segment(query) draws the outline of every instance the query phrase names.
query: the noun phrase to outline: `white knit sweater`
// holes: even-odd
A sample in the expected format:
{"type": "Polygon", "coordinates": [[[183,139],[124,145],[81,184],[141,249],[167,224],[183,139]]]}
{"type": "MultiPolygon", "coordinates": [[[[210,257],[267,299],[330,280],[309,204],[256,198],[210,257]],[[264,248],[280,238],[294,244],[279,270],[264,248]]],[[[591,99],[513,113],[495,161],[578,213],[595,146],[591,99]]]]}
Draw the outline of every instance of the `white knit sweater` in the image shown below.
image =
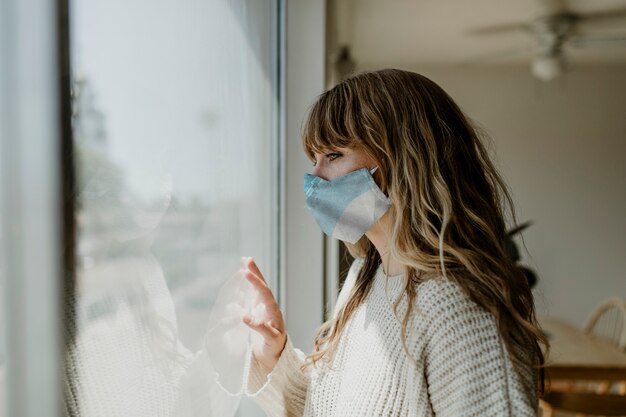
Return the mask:
{"type": "MultiPolygon", "coordinates": [[[[305,356],[302,351],[295,349],[289,336],[284,349],[273,371],[269,374],[255,358],[251,359],[248,391],[269,417],[288,416],[306,417],[425,416],[499,416],[514,417],[537,416],[537,402],[533,382],[534,373],[530,369],[521,377],[514,369],[493,317],[467,298],[457,285],[446,279],[432,280],[419,284],[415,306],[420,312],[414,315],[409,323],[407,340],[412,356],[417,359],[417,365],[406,356],[400,340],[401,322],[407,307],[405,295],[398,309],[398,318],[394,317],[391,305],[403,292],[405,279],[403,275],[386,278],[380,267],[375,276],[373,286],[366,300],[353,314],[342,334],[331,370],[322,365],[300,371],[305,356]]],[[[362,262],[357,260],[352,266],[338,299],[335,315],[348,296],[362,262]]]]}

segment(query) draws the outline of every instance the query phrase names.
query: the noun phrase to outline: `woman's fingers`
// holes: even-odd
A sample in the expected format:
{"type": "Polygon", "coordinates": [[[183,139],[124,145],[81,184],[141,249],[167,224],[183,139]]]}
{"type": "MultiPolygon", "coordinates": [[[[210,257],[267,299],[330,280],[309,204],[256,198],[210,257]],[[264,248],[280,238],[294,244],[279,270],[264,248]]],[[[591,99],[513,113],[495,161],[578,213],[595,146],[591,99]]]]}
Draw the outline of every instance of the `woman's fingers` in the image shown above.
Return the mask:
{"type": "Polygon", "coordinates": [[[259,296],[258,300],[266,306],[268,313],[273,314],[280,314],[280,309],[270,288],[265,285],[261,280],[252,273],[249,272],[245,274],[245,278],[249,281],[258,292],[259,296]]]}
{"type": "Polygon", "coordinates": [[[271,371],[277,362],[278,358],[283,350],[287,339],[283,317],[279,307],[272,292],[255,262],[252,258],[247,258],[245,262],[245,269],[241,271],[246,279],[257,291],[258,295],[255,304],[262,303],[265,307],[265,314],[263,318],[256,318],[246,314],[242,317],[241,321],[262,336],[263,342],[255,342],[253,349],[254,355],[261,364],[271,371]]]}
{"type": "Polygon", "coordinates": [[[270,295],[273,299],[273,294],[267,285],[257,276],[250,271],[246,271],[243,276],[259,291],[264,295],[270,295]]]}
{"type": "Polygon", "coordinates": [[[278,319],[271,319],[268,323],[269,326],[274,329],[280,333],[283,333],[284,331],[284,327],[282,323],[282,318],[279,317],[278,319]]]}
{"type": "Polygon", "coordinates": [[[270,340],[279,336],[280,335],[280,331],[271,326],[269,323],[254,319],[249,316],[245,316],[241,319],[247,326],[261,334],[265,338],[270,340]]]}
{"type": "Polygon", "coordinates": [[[263,323],[259,322],[245,323],[267,337],[275,337],[281,333],[284,326],[281,312],[273,294],[266,281],[264,280],[260,271],[252,258],[248,258],[246,262],[247,269],[243,270],[243,275],[253,286],[258,291],[259,297],[258,301],[265,305],[266,311],[269,315],[267,322],[263,323]]]}
{"type": "Polygon", "coordinates": [[[263,275],[252,257],[249,257],[246,263],[246,267],[252,272],[256,275],[267,285],[267,283],[264,278],[263,275]]]}
{"type": "Polygon", "coordinates": [[[259,293],[261,301],[269,308],[278,307],[276,303],[275,298],[271,290],[263,280],[256,275],[250,271],[244,271],[243,274],[247,281],[248,280],[259,293]]]}

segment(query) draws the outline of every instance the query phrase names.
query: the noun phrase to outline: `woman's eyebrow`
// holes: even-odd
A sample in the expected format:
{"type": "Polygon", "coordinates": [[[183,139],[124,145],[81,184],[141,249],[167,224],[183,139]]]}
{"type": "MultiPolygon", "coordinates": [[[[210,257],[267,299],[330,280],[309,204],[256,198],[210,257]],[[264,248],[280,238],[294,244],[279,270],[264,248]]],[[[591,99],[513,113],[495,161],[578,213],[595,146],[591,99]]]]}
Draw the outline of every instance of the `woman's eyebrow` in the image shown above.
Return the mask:
{"type": "Polygon", "coordinates": [[[325,148],[323,154],[326,155],[330,153],[344,153],[350,148],[333,147],[331,148],[325,148]]]}

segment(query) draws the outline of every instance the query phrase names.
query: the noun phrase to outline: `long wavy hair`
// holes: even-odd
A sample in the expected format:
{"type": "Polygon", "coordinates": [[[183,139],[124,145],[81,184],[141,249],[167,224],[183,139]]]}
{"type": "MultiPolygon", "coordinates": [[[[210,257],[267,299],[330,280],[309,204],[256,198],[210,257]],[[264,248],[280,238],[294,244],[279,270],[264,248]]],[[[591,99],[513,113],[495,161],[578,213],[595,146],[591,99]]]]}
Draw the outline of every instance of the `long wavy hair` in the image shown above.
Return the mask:
{"type": "MultiPolygon", "coordinates": [[[[444,277],[458,284],[470,299],[492,314],[517,372],[532,370],[536,393],[543,394],[544,357],[540,345],[549,346],[537,323],[533,297],[527,280],[507,253],[505,216],[515,223],[515,214],[511,196],[489,157],[480,133],[446,92],[431,80],[416,73],[394,69],[357,73],[319,96],[311,109],[303,128],[303,147],[309,157],[338,147],[361,148],[380,166],[376,178],[380,187],[391,199],[390,255],[404,265],[406,278],[404,292],[409,301],[415,299],[417,286],[426,280],[444,277]]],[[[325,322],[316,332],[314,351],[306,358],[303,369],[324,358],[327,363],[333,357],[341,333],[353,313],[368,294],[382,259],[366,236],[353,245],[345,243],[351,255],[364,260],[347,300],[333,318],[325,322]]],[[[406,342],[407,327],[414,304],[410,302],[402,321],[402,342],[406,353],[410,355],[406,342]]],[[[402,297],[393,304],[395,313],[402,297]]]]}

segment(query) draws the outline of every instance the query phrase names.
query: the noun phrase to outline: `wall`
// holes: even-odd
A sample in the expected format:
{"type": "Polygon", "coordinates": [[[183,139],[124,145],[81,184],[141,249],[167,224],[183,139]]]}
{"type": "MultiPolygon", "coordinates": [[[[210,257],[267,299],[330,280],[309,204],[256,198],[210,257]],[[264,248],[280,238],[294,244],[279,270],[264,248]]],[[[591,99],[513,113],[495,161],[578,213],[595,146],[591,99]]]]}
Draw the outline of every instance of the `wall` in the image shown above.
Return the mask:
{"type": "MultiPolygon", "coordinates": [[[[590,67],[573,69],[562,78],[548,85],[533,79],[525,67],[461,68],[409,68],[425,75],[437,82],[455,99],[468,115],[486,129],[491,137],[496,163],[511,189],[516,205],[519,223],[530,219],[535,223],[523,234],[527,249],[523,261],[539,274],[539,282],[535,294],[539,313],[562,317],[581,325],[590,311],[606,297],[618,295],[626,298],[626,127],[626,67],[590,67]]],[[[373,69],[374,64],[361,69],[373,69]]]]}

